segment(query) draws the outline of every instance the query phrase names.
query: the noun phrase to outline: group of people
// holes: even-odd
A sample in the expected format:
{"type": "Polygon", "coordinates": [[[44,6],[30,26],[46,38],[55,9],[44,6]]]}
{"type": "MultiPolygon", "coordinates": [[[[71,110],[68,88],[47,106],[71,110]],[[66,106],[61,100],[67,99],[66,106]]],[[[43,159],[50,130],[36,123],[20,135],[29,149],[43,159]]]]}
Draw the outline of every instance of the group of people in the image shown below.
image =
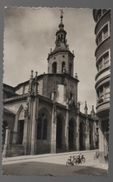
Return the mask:
{"type": "Polygon", "coordinates": [[[66,162],[66,166],[70,166],[69,165],[73,166],[77,164],[81,164],[85,162],[85,156],[84,155],[80,153],[80,154],[70,156],[67,160],[66,162]]]}

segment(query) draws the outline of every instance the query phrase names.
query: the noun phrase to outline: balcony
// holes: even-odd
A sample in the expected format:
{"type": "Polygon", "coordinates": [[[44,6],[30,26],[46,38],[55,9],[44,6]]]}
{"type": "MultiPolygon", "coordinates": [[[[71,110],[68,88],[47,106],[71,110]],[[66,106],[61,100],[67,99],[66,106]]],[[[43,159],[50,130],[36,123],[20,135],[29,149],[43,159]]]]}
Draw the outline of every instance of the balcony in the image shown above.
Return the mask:
{"type": "Polygon", "coordinates": [[[107,101],[110,101],[110,92],[106,93],[104,94],[106,95],[102,95],[97,101],[97,104],[100,104],[107,101]]]}
{"type": "MultiPolygon", "coordinates": [[[[101,42],[103,42],[110,36],[110,32],[109,34],[108,30],[105,32],[101,31],[97,36],[96,41],[98,47],[101,46],[99,45],[103,43],[101,42]]],[[[106,28],[106,27],[105,26],[105,28],[106,28]]]]}
{"type": "Polygon", "coordinates": [[[102,117],[107,115],[109,111],[110,107],[110,92],[106,93],[104,94],[106,95],[102,95],[97,101],[97,105],[96,110],[97,108],[97,113],[99,116],[103,116],[102,117]]]}
{"type": "Polygon", "coordinates": [[[97,104],[101,104],[104,100],[103,98],[99,98],[97,101],[97,104]]]}
{"type": "Polygon", "coordinates": [[[95,78],[96,84],[97,86],[97,83],[104,79],[105,78],[109,76],[110,76],[110,67],[107,67],[98,73],[97,74],[95,78]]]}

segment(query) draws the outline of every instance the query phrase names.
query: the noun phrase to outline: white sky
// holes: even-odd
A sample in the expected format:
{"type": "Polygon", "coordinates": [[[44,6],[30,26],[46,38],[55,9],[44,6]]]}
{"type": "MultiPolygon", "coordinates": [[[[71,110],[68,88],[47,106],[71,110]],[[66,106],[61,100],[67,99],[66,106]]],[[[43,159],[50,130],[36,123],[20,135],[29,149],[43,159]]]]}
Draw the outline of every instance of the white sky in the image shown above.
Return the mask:
{"type": "MultiPolygon", "coordinates": [[[[4,43],[4,83],[14,86],[29,79],[31,70],[38,71],[39,75],[40,74],[47,71],[47,58],[50,48],[54,48],[55,44],[55,34],[58,29],[58,25],[60,21],[60,13],[59,8],[6,8],[5,11],[5,20],[4,43]]],[[[94,32],[95,24],[92,13],[92,9],[63,8],[64,13],[64,17],[63,21],[65,27],[64,27],[67,32],[67,41],[69,45],[70,51],[74,50],[75,54],[75,59],[74,72],[77,72],[80,81],[78,87],[78,99],[81,103],[81,110],[83,109],[85,100],[87,101],[89,108],[90,113],[91,106],[95,105],[96,101],[95,82],[96,69],[95,62],[95,58],[94,54],[96,47],[95,40],[95,36],[94,32]]]]}

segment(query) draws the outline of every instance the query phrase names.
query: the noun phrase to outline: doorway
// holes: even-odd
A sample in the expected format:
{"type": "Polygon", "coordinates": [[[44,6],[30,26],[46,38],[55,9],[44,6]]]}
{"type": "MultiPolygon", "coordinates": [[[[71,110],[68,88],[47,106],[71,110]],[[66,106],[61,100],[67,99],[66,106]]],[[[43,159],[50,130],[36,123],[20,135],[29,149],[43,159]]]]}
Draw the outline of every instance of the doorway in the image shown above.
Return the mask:
{"type": "Polygon", "coordinates": [[[57,121],[56,132],[56,151],[58,152],[62,151],[63,147],[63,116],[62,115],[58,115],[57,117],[57,121]]]}
{"type": "Polygon", "coordinates": [[[84,150],[85,149],[84,138],[84,123],[82,122],[80,122],[79,131],[79,138],[80,146],[80,150],[84,150]]]}
{"type": "Polygon", "coordinates": [[[22,144],[23,140],[24,126],[24,120],[19,120],[18,123],[18,144],[22,144]]]}
{"type": "Polygon", "coordinates": [[[69,149],[70,150],[74,149],[74,120],[72,118],[69,122],[69,128],[68,133],[69,131],[68,135],[69,149]]]}

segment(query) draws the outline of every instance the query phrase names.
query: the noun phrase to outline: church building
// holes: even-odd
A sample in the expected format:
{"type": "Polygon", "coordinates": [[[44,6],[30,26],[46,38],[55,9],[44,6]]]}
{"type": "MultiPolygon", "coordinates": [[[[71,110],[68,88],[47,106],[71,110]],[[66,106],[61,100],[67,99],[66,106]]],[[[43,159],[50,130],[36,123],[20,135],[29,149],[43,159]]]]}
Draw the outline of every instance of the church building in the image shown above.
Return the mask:
{"type": "Polygon", "coordinates": [[[54,153],[70,151],[88,150],[97,149],[99,141],[98,140],[98,120],[95,113],[93,105],[90,115],[88,112],[87,102],[85,102],[84,113],[80,112],[80,103],[78,100],[78,84],[79,82],[77,74],[74,74],[74,52],[69,50],[66,37],[67,32],[65,31],[63,21],[63,14],[61,13],[59,26],[56,35],[55,48],[51,49],[47,59],[48,63],[48,72],[40,75],[36,72],[31,71],[30,79],[24,82],[19,84],[15,87],[4,84],[4,98],[3,131],[3,138],[2,142],[3,146],[3,156],[31,155],[47,153],[54,153]]]}

